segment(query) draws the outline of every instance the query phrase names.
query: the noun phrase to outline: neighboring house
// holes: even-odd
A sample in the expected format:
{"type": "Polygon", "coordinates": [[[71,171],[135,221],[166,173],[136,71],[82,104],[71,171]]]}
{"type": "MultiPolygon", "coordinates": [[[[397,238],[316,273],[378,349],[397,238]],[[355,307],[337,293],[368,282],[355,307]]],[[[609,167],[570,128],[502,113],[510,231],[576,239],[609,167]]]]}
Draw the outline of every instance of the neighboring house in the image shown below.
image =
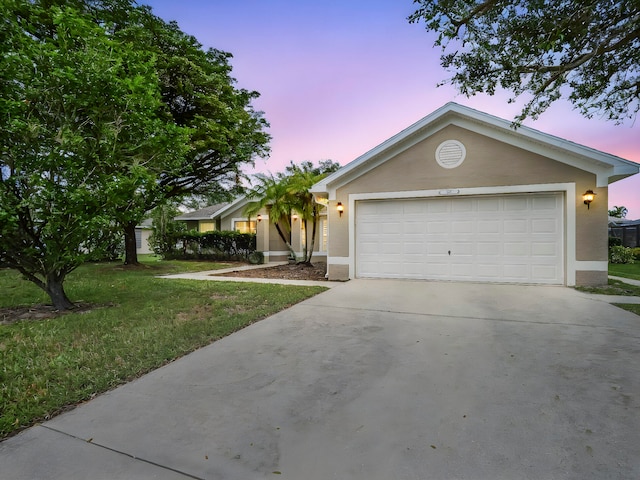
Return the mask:
{"type": "MultiPolygon", "coordinates": [[[[514,131],[510,122],[454,103],[449,103],[317,183],[312,189],[317,201],[328,206],[326,229],[328,276],[330,280],[347,280],[353,278],[395,278],[506,283],[575,285],[607,284],[607,257],[608,184],[638,173],[638,164],[522,126],[514,131]],[[583,195],[589,191],[596,194],[588,206],[583,195]]],[[[267,231],[258,227],[258,243],[267,231]]]]}
{"type": "Polygon", "coordinates": [[[640,220],[631,220],[609,217],[609,236],[620,238],[623,246],[634,248],[640,247],[640,220]]]}
{"type": "Polygon", "coordinates": [[[221,230],[220,225],[215,222],[217,218],[216,213],[228,205],[227,203],[222,203],[220,204],[212,205],[196,211],[183,214],[174,218],[174,220],[186,222],[188,230],[195,230],[202,233],[217,230],[221,230]]]}
{"type": "Polygon", "coordinates": [[[152,233],[152,219],[144,219],[141,224],[135,227],[136,247],[137,254],[147,254],[154,253],[149,244],[149,239],[152,233]]]}
{"type": "MultiPolygon", "coordinates": [[[[229,204],[216,205],[175,217],[175,220],[187,222],[188,228],[202,232],[215,230],[238,231],[242,233],[256,233],[257,250],[263,252],[266,263],[273,262],[286,261],[290,255],[286,246],[279,236],[275,227],[269,220],[268,208],[264,209],[254,217],[249,217],[245,214],[245,210],[250,200],[245,197],[240,197],[229,204]]],[[[327,249],[327,221],[326,208],[321,212],[316,234],[313,257],[317,260],[325,260],[327,249]]],[[[290,220],[290,242],[297,255],[301,256],[303,252],[305,239],[304,225],[295,211],[290,220]]],[[[313,225],[309,225],[310,230],[313,225]]]]}

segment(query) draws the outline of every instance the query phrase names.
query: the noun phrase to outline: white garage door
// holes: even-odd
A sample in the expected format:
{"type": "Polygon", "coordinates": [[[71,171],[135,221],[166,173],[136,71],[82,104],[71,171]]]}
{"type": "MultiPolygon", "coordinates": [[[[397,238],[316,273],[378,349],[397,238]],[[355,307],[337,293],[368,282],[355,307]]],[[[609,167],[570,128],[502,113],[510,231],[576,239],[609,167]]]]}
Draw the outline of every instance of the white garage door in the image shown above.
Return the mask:
{"type": "Polygon", "coordinates": [[[563,194],[545,193],[537,194],[470,197],[362,201],[356,202],[356,277],[375,278],[409,278],[443,280],[554,284],[564,284],[563,194]]]}

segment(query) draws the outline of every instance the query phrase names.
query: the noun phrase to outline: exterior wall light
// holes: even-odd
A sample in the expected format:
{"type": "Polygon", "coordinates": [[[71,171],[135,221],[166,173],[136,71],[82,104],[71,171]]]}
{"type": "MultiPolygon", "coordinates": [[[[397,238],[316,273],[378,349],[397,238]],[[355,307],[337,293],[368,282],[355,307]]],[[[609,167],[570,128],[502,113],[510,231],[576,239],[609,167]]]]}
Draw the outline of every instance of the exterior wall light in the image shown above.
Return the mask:
{"type": "Polygon", "coordinates": [[[340,202],[338,202],[336,207],[338,212],[339,212],[339,216],[341,217],[344,211],[344,207],[342,203],[340,202]]]}
{"type": "Polygon", "coordinates": [[[257,217],[257,221],[260,222],[262,221],[262,215],[258,214],[257,217]]]}
{"type": "Polygon", "coordinates": [[[292,217],[292,219],[294,222],[299,218],[297,214],[293,214],[292,217]]]}
{"type": "Polygon", "coordinates": [[[591,201],[592,202],[593,201],[596,194],[591,190],[587,190],[583,195],[583,200],[585,205],[587,205],[588,209],[589,209],[591,201]]]}

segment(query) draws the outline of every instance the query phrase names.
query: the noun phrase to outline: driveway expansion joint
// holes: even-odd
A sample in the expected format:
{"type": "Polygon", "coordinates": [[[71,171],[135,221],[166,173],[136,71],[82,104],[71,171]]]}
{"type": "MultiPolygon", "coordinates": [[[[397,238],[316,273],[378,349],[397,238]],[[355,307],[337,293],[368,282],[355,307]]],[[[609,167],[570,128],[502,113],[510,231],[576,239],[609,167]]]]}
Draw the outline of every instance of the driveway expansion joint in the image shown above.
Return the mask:
{"type": "Polygon", "coordinates": [[[342,306],[338,307],[319,304],[314,304],[307,301],[304,305],[318,308],[320,307],[326,310],[333,308],[342,310],[363,311],[404,315],[463,320],[474,320],[494,322],[515,323],[526,324],[561,326],[570,326],[609,330],[616,330],[616,328],[608,325],[593,325],[577,323],[564,323],[545,321],[541,321],[523,320],[504,318],[486,317],[429,313],[410,312],[386,309],[379,309],[356,307],[348,307],[342,306]]]}
{"type": "Polygon", "coordinates": [[[53,432],[96,447],[127,457],[133,460],[138,461],[166,470],[176,473],[185,477],[197,480],[206,480],[206,479],[163,465],[141,457],[136,456],[126,452],[94,442],[92,438],[88,440],[52,427],[42,424],[40,426],[48,430],[53,432]]]}

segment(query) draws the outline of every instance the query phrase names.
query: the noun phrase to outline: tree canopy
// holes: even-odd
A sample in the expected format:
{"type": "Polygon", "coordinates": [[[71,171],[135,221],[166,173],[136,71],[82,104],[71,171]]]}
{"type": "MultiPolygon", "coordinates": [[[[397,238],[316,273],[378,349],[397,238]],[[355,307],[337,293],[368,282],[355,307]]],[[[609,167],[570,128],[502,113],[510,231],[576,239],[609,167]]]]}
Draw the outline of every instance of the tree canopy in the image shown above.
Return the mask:
{"type": "Polygon", "coordinates": [[[0,263],[16,269],[47,292],[59,310],[73,307],[63,289],[64,278],[86,258],[86,253],[104,245],[103,233],[116,223],[133,228],[148,209],[180,194],[233,187],[241,164],[251,162],[255,154],[266,154],[269,136],[262,130],[268,125],[249,103],[258,93],[236,89],[230,76],[229,54],[212,50],[205,52],[195,39],[181,32],[175,24],[167,24],[152,15],[147,7],[137,7],[129,0],[7,0],[0,3],[0,247],[0,263]]]}
{"type": "Polygon", "coordinates": [[[438,34],[435,46],[442,46],[441,64],[455,73],[448,81],[469,97],[480,92],[494,94],[498,87],[514,93],[510,101],[525,93],[528,101],[517,120],[521,121],[528,117],[536,118],[556,100],[565,97],[585,116],[601,115],[618,123],[634,118],[640,108],[640,3],[636,0],[559,0],[551,2],[544,0],[413,0],[419,7],[409,18],[410,22],[424,22],[426,28],[438,34]]]}

